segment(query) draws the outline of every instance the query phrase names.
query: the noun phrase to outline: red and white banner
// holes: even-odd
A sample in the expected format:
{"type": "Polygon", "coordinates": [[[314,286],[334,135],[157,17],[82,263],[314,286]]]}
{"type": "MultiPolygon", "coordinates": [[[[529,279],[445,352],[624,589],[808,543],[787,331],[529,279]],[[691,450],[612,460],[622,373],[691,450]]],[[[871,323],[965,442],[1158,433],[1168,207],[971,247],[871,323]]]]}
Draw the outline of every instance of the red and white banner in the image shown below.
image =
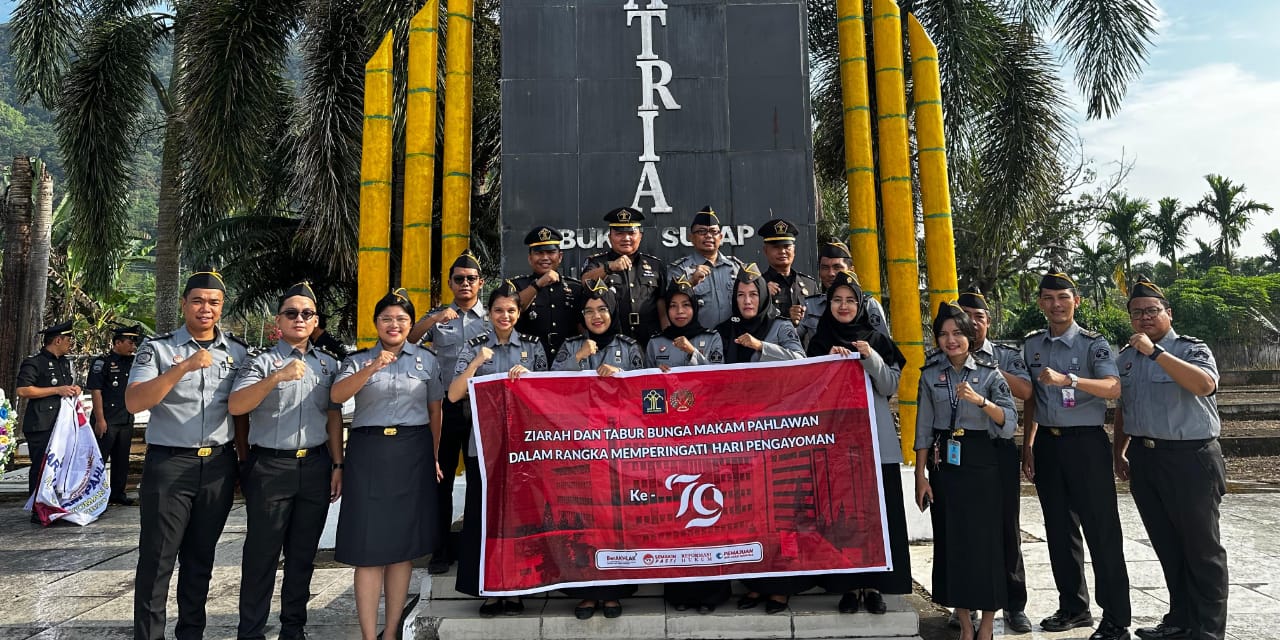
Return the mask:
{"type": "Polygon", "coordinates": [[[499,374],[472,379],[470,391],[484,490],[480,589],[485,595],[518,595],[574,586],[873,571],[891,569],[870,383],[858,359],[831,356],[792,362],[683,368],[665,374],[651,368],[602,378],[591,372],[525,374],[517,382],[499,374]]]}
{"type": "MultiPolygon", "coordinates": [[[[88,418],[88,414],[78,397],[63,398],[51,435],[45,458],[41,482],[24,507],[35,512],[43,525],[47,526],[60,519],[83,526],[95,521],[106,509],[110,492],[105,473],[105,467],[94,432],[88,418]]],[[[38,461],[32,460],[33,471],[38,461]]]]}

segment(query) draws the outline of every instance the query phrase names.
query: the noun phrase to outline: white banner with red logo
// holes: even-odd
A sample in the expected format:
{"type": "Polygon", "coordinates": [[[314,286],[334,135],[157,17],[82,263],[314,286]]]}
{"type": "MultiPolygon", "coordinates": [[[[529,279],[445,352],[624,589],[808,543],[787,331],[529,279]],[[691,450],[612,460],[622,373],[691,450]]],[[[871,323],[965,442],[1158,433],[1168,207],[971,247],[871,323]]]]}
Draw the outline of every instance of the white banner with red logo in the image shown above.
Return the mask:
{"type": "MultiPolygon", "coordinates": [[[[33,509],[43,524],[48,525],[57,520],[63,520],[84,526],[97,519],[107,508],[110,491],[98,443],[84,407],[78,398],[63,398],[44,460],[44,468],[40,484],[25,506],[29,510],[33,509]]],[[[32,460],[33,471],[39,461],[32,460]]]]}

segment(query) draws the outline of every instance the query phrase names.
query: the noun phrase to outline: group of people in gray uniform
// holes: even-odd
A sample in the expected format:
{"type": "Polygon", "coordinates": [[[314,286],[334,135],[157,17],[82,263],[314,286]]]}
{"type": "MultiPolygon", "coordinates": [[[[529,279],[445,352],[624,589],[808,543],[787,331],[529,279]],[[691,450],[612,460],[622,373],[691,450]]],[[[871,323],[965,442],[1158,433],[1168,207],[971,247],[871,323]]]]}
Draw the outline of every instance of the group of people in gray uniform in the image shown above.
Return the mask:
{"type": "MultiPolygon", "coordinates": [[[[151,410],[140,493],[141,527],[135,601],[135,639],[164,638],[168,587],[178,564],[178,639],[201,638],[215,549],[239,482],[247,506],[238,637],[265,638],[275,567],[284,555],[279,638],[305,638],[310,577],[328,504],[342,497],[334,558],[353,566],[358,619],[365,640],[378,636],[379,603],[385,598],[385,636],[398,637],[413,561],[431,553],[430,571],[446,571],[457,561],[457,590],[479,596],[480,482],[467,396],[470,377],[503,372],[514,380],[529,371],[590,370],[606,377],[622,371],[858,354],[873,383],[893,571],[750,580],[737,608],[785,612],[790,596],[817,586],[841,595],[839,611],[885,613],[884,594],[911,591],[898,427],[889,406],[907,360],[892,340],[881,304],[863,292],[843,243],[823,242],[819,252],[819,281],[792,269],[797,227],[775,219],[760,228],[769,266],[765,271],[720,253],[720,224],[710,207],[696,214],[691,225],[695,253],[668,266],[640,251],[642,213],[622,207],[606,214],[611,249],[586,259],[582,281],[560,274],[561,236],[551,227],[536,227],[526,238],[531,274],[501,281],[482,302],[482,266],[467,252],[448,271],[453,302],[419,316],[404,289],[390,292],[373,309],[376,345],[340,358],[317,346],[318,300],[305,281],[283,292],[277,310],[278,345],[252,356],[244,343],[217,328],[227,289],[213,269],[191,275],[182,294],[183,327],[145,341],[137,350],[124,399],[130,413],[151,410]],[[460,458],[468,480],[462,535],[450,536],[452,483],[460,458]],[[354,398],[355,414],[344,430],[339,406],[354,398]]],[[[1225,483],[1214,398],[1218,372],[1205,344],[1171,330],[1172,311],[1160,288],[1144,280],[1133,287],[1128,305],[1135,333],[1117,356],[1102,337],[1074,323],[1079,294],[1069,277],[1055,271],[1041,281],[1038,301],[1049,323],[1016,350],[987,340],[990,309],[977,289],[939,307],[933,323],[935,346],[922,371],[915,439],[917,455],[915,503],[931,512],[935,531],[934,600],[956,609],[961,639],[991,638],[996,610],[1004,610],[1007,632],[1030,632],[1018,521],[1019,473],[1035,483],[1043,509],[1060,609],[1040,623],[1046,632],[1093,624],[1083,572],[1083,542],[1091,547],[1102,619],[1091,640],[1125,640],[1131,620],[1113,472],[1131,481],[1133,495],[1166,574],[1172,607],[1159,626],[1136,631],[1145,640],[1224,637],[1227,579],[1217,520],[1225,483]],[[1103,429],[1107,399],[1120,402],[1112,440],[1103,429]],[[1014,398],[1024,400],[1022,448],[1012,439],[1018,420],[1014,398]]],[[[571,588],[577,618],[618,617],[634,586],[571,588]]],[[[731,597],[727,582],[668,584],[665,597],[676,608],[710,612],[731,597]]],[[[520,598],[487,598],[480,606],[481,615],[519,615],[520,598]]]]}

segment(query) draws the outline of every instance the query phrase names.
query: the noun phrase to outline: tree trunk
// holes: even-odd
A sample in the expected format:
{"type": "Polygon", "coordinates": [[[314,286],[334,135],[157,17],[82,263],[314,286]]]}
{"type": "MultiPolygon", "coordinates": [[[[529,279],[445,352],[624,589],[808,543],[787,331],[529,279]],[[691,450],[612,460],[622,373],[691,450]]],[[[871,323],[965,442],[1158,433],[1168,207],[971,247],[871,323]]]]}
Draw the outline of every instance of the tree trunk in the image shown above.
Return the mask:
{"type": "Polygon", "coordinates": [[[24,345],[23,352],[33,352],[37,348],[34,332],[45,326],[46,298],[48,286],[52,218],[53,214],[53,177],[48,173],[45,162],[36,160],[33,165],[33,180],[36,187],[34,195],[30,231],[30,248],[26,292],[27,303],[21,307],[21,324],[32,332],[24,345]]]}
{"type": "MultiPolygon", "coordinates": [[[[181,210],[181,173],[183,129],[180,119],[182,60],[183,54],[180,24],[174,32],[171,75],[168,91],[169,109],[166,119],[158,202],[155,272],[156,279],[155,328],[157,333],[167,333],[177,327],[180,308],[181,239],[178,222],[181,210]]],[[[175,3],[179,13],[183,8],[182,3],[175,3]]]]}
{"type": "Polygon", "coordinates": [[[12,164],[11,179],[7,201],[3,270],[0,274],[0,302],[5,307],[0,316],[12,320],[0,323],[0,388],[4,389],[7,397],[14,398],[13,386],[21,359],[27,355],[25,349],[33,330],[20,322],[22,308],[26,303],[27,268],[30,245],[32,174],[29,157],[15,157],[12,164]]]}

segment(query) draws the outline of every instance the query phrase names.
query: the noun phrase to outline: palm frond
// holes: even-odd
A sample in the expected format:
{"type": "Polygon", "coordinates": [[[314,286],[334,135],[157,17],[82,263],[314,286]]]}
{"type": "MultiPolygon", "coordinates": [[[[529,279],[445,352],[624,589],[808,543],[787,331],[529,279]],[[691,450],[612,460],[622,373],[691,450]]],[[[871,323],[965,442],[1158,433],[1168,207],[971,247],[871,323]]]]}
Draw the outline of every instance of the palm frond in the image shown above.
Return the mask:
{"type": "Polygon", "coordinates": [[[1128,85],[1139,77],[1145,64],[1151,40],[1155,32],[1156,10],[1150,0],[1061,0],[1060,10],[1055,25],[1066,51],[1075,63],[1077,85],[1086,98],[1088,118],[1110,117],[1118,112],[1128,85]]]}
{"type": "Polygon", "coordinates": [[[77,3],[64,0],[25,0],[17,5],[13,12],[10,24],[13,36],[10,52],[14,60],[16,85],[19,90],[19,98],[25,102],[38,95],[45,108],[53,109],[62,77],[71,64],[71,54],[84,25],[77,3]]]}

